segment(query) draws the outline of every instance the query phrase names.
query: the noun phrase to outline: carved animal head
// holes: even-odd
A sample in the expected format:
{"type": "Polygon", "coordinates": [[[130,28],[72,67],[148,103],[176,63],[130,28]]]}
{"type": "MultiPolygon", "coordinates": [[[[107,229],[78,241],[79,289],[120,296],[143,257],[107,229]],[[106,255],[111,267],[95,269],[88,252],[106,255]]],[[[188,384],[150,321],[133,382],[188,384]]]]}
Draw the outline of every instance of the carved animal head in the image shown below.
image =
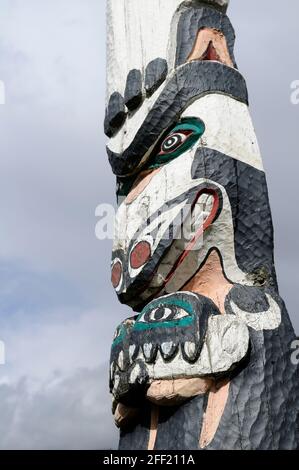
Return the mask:
{"type": "Polygon", "coordinates": [[[217,376],[230,371],[246,356],[248,350],[249,338],[248,328],[244,322],[237,319],[235,315],[222,315],[212,301],[202,296],[185,292],[180,292],[154,300],[145,308],[139,316],[128,320],[118,327],[112,347],[110,368],[111,374],[110,387],[115,399],[134,406],[144,399],[146,388],[155,380],[177,379],[183,377],[198,377],[217,376]]]}

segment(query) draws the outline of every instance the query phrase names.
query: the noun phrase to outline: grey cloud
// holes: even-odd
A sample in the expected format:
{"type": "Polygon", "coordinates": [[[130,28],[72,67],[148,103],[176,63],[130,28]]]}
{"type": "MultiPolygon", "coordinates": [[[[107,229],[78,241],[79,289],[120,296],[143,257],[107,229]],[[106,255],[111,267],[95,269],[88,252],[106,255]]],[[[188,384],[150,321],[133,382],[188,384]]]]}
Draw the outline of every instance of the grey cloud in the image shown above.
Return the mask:
{"type": "Polygon", "coordinates": [[[30,385],[26,379],[21,379],[14,385],[0,385],[0,436],[1,434],[0,449],[37,450],[75,450],[90,449],[95,450],[117,448],[117,433],[113,420],[109,404],[110,398],[106,390],[107,374],[107,365],[100,368],[75,370],[72,376],[63,379],[59,376],[54,377],[46,383],[41,385],[39,389],[33,392],[30,391],[30,385]]]}
{"type": "MultiPolygon", "coordinates": [[[[121,319],[130,315],[129,309],[118,304],[109,282],[111,241],[99,242],[94,235],[95,220],[94,209],[100,203],[114,202],[114,180],[105,156],[105,138],[102,131],[105,95],[105,53],[104,2],[97,0],[1,0],[0,33],[0,79],[6,81],[7,105],[0,106],[1,162],[0,209],[1,213],[0,262],[22,262],[26,272],[60,273],[55,280],[60,284],[57,311],[45,315],[43,302],[34,307],[42,313],[33,317],[28,309],[22,319],[23,330],[15,328],[20,316],[12,312],[1,321],[0,339],[5,334],[8,342],[9,366],[0,368],[1,375],[9,381],[0,385],[0,431],[2,448],[72,448],[76,447],[101,448],[116,445],[116,433],[111,420],[106,366],[96,370],[95,365],[108,360],[111,332],[121,319]],[[65,286],[65,279],[98,313],[98,322],[87,322],[78,338],[78,330],[69,324],[69,318],[79,322],[82,311],[67,300],[72,294],[65,286]],[[42,347],[42,336],[36,328],[37,322],[52,334],[53,351],[42,347]],[[92,338],[78,369],[77,359],[83,336],[85,344],[92,338]],[[66,326],[55,336],[50,325],[54,318],[66,326]],[[53,371],[60,368],[59,356],[64,355],[65,363],[56,382],[52,382],[53,371]],[[36,380],[45,384],[33,392],[30,384],[36,380]],[[24,360],[24,351],[29,348],[28,363],[24,360]],[[43,352],[45,363],[37,359],[43,352]],[[10,356],[10,344],[14,352],[10,356]]],[[[229,14],[237,32],[236,57],[240,70],[247,79],[253,119],[261,146],[267,174],[276,235],[276,261],[281,291],[299,333],[299,317],[297,313],[298,269],[297,233],[298,123],[299,107],[290,104],[290,83],[299,78],[297,21],[299,9],[298,0],[289,0],[282,5],[279,0],[253,0],[249,2],[231,0],[229,14]]],[[[13,305],[16,311],[22,309],[22,290],[17,289],[19,305],[13,305]]],[[[40,288],[39,280],[29,288],[40,288]]],[[[55,282],[49,290],[55,296],[55,282]]]]}

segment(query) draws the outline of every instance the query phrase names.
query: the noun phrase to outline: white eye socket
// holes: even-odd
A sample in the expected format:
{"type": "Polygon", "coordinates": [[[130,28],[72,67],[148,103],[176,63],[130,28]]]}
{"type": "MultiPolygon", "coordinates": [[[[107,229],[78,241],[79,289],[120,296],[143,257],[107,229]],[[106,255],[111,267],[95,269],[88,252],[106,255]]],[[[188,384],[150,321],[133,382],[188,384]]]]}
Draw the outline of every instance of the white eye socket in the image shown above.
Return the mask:
{"type": "Polygon", "coordinates": [[[174,151],[180,147],[187,139],[189,137],[190,133],[189,134],[181,132],[176,132],[167,136],[163,142],[161,146],[161,149],[160,154],[165,154],[170,153],[174,151]]]}
{"type": "Polygon", "coordinates": [[[145,323],[160,323],[183,319],[182,318],[189,316],[188,312],[176,306],[160,306],[148,311],[142,315],[138,321],[145,323]]]}

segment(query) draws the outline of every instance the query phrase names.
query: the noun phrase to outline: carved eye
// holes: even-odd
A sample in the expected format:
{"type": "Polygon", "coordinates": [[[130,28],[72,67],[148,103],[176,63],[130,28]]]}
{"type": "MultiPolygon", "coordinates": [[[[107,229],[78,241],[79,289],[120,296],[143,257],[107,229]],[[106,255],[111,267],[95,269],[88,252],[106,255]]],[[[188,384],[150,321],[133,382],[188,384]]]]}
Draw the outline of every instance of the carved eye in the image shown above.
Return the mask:
{"type": "Polygon", "coordinates": [[[182,319],[189,316],[188,312],[182,309],[175,306],[159,306],[153,309],[146,312],[139,318],[138,322],[149,323],[160,323],[173,321],[182,319]]]}
{"type": "Polygon", "coordinates": [[[147,169],[154,169],[164,165],[170,162],[192,148],[205,132],[205,124],[200,118],[183,118],[167,135],[155,150],[154,154],[151,157],[147,165],[147,169]]]}
{"type": "Polygon", "coordinates": [[[183,131],[179,132],[175,132],[168,135],[162,143],[160,153],[157,155],[165,155],[171,153],[176,150],[180,148],[185,142],[188,138],[193,132],[191,131],[183,131]]]}

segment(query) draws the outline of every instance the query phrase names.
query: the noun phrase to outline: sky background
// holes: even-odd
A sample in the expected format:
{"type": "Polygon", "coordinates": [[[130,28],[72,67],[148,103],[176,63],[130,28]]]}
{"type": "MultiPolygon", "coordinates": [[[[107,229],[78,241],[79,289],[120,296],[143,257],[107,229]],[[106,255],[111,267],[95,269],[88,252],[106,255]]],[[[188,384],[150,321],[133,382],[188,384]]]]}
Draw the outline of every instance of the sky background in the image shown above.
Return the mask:
{"type": "MultiPolygon", "coordinates": [[[[96,223],[95,210],[99,203],[115,203],[114,180],[107,162],[102,124],[104,113],[105,81],[105,2],[101,0],[0,0],[0,78],[6,85],[6,106],[0,106],[0,339],[6,344],[6,365],[0,367],[0,449],[107,449],[117,447],[117,432],[113,424],[108,386],[108,362],[112,334],[120,321],[130,315],[129,309],[119,304],[110,285],[110,259],[111,241],[97,241],[94,232],[96,223]]],[[[299,78],[299,41],[298,30],[299,4],[297,0],[287,0],[282,8],[280,0],[232,0],[229,13],[237,33],[236,56],[240,70],[246,77],[249,89],[252,114],[266,169],[275,228],[276,262],[281,293],[286,301],[294,325],[299,334],[298,291],[299,287],[297,234],[298,228],[298,129],[299,107],[291,104],[291,83],[299,78]]]]}

